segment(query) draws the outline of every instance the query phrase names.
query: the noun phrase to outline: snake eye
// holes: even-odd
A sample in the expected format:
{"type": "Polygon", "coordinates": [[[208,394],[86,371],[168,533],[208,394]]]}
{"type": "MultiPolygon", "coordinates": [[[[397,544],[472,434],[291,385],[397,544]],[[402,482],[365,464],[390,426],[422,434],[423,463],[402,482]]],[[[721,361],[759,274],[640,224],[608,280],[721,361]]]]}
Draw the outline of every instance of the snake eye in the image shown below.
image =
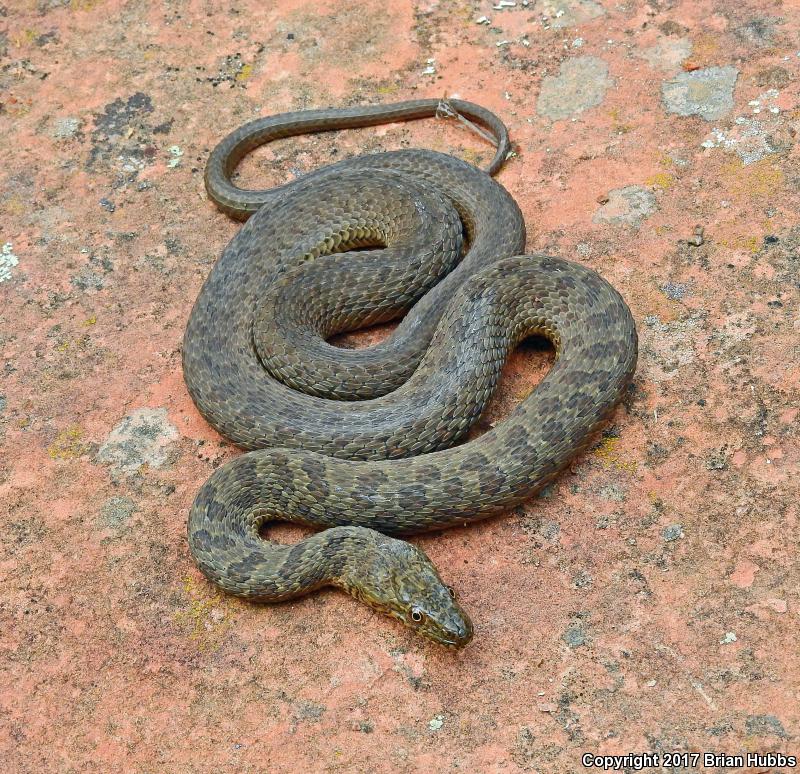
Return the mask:
{"type": "Polygon", "coordinates": [[[415,608],[414,607],[411,612],[411,620],[417,623],[422,622],[423,616],[422,612],[415,608]]]}
{"type": "Polygon", "coordinates": [[[451,586],[447,586],[447,589],[451,597],[454,599],[456,598],[456,593],[453,587],[451,586]]]}

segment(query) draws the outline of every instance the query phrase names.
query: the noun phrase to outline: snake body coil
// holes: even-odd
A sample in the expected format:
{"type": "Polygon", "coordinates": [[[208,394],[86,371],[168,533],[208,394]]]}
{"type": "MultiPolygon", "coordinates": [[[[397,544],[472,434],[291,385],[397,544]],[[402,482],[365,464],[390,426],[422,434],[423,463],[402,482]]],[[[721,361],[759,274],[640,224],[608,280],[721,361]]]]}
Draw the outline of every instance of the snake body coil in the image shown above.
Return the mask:
{"type": "MultiPolygon", "coordinates": [[[[450,156],[420,149],[360,156],[329,166],[270,191],[241,191],[229,181],[237,162],[252,148],[277,137],[433,115],[440,106],[432,99],[390,106],[287,114],[251,122],[222,141],[209,159],[205,182],[212,199],[228,214],[249,219],[214,266],[192,310],[183,345],[184,377],[197,408],[220,433],[250,451],[219,468],[201,488],[190,511],[189,548],[202,572],[226,591],[248,598],[276,601],[298,596],[324,585],[335,585],[442,644],[461,648],[472,638],[472,624],[423,552],[393,537],[467,523],[505,511],[542,488],[585,445],[621,397],[636,365],[637,341],[632,316],[619,294],[592,270],[544,255],[524,255],[524,223],[513,198],[487,174],[450,156]],[[535,390],[506,420],[477,439],[456,448],[491,396],[508,353],[526,336],[545,334],[556,345],[556,363],[535,390]],[[406,315],[386,341],[367,350],[343,351],[325,343],[332,334],[399,317],[406,315]],[[262,539],[260,526],[276,519],[327,528],[291,547],[262,539]]],[[[499,147],[489,172],[497,170],[508,150],[507,132],[499,119],[476,105],[453,100],[448,107],[490,129],[499,147]]]]}

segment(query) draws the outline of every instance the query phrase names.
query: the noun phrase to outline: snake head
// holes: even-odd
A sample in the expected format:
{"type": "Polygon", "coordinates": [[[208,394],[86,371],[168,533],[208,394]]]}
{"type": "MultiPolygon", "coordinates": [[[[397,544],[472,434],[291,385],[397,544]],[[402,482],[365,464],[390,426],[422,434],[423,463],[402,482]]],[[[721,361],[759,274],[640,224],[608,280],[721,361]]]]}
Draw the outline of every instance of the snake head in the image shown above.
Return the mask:
{"type": "Polygon", "coordinates": [[[462,648],[472,640],[473,628],[470,619],[457,602],[453,590],[444,583],[434,565],[420,549],[406,542],[374,533],[369,552],[350,567],[341,585],[345,590],[376,609],[400,621],[424,636],[442,645],[454,648],[462,648]]]}

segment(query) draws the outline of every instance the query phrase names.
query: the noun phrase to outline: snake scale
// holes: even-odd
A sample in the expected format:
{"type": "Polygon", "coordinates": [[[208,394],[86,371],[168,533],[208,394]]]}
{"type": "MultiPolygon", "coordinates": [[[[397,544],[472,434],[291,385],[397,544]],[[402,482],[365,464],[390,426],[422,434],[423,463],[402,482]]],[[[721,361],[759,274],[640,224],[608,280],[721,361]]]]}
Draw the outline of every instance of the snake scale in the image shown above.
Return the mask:
{"type": "Polygon", "coordinates": [[[304,111],[257,119],[232,132],[212,152],[206,170],[206,191],[221,210],[246,222],[214,265],[193,307],[184,337],[183,368],[188,391],[202,415],[224,436],[248,451],[218,468],[198,492],[188,518],[189,548],[202,573],[224,590],[245,598],[273,602],[297,597],[324,586],[336,586],[441,644],[460,649],[472,639],[473,624],[424,552],[397,537],[476,521],[505,511],[535,494],[583,449],[623,395],[637,362],[637,335],[629,309],[616,290],[591,269],[547,255],[525,255],[525,225],[515,201],[492,177],[510,150],[505,125],[489,111],[464,101],[419,100],[386,106],[304,111]],[[267,191],[245,191],[230,181],[237,164],[251,149],[280,137],[439,115],[443,108],[490,131],[498,150],[487,172],[434,150],[404,150],[361,155],[332,164],[267,191]],[[508,353],[526,336],[545,335],[556,347],[556,361],[539,385],[505,420],[474,440],[458,445],[491,397],[508,353]],[[403,317],[388,339],[365,350],[343,350],[326,342],[333,334],[403,317]],[[320,530],[292,546],[262,538],[262,526],[273,521],[290,521],[320,530]]]}

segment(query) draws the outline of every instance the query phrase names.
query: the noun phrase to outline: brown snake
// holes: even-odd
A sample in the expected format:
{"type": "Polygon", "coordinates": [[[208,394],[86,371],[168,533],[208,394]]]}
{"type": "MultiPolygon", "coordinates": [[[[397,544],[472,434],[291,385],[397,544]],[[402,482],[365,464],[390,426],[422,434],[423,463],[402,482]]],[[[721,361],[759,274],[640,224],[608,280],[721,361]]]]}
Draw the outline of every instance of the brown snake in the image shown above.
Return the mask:
{"type": "MultiPolygon", "coordinates": [[[[426,556],[411,544],[391,537],[465,524],[503,512],[532,496],[581,451],[623,395],[637,362],[637,336],[631,314],[618,292],[594,272],[575,263],[542,255],[523,255],[525,237],[522,216],[511,196],[486,173],[453,157],[432,151],[405,150],[356,156],[267,191],[243,191],[229,181],[237,164],[249,150],[276,138],[436,115],[443,105],[435,99],[393,105],[290,113],[253,121],[230,134],[213,151],[206,170],[206,190],[223,211],[247,221],[214,266],[192,310],[183,342],[184,381],[201,414],[223,435],[249,451],[217,469],[197,494],[188,519],[189,546],[201,571],[224,590],[246,598],[279,602],[327,585],[339,587],[441,644],[462,648],[472,638],[472,624],[426,556]],[[508,353],[526,336],[544,335],[556,345],[556,362],[533,392],[504,421],[476,439],[457,447],[492,395],[508,353]],[[325,342],[334,334],[394,319],[406,315],[386,341],[365,350],[342,350],[325,342]],[[275,520],[326,528],[290,547],[261,538],[260,527],[275,520]]],[[[446,108],[487,128],[496,140],[497,152],[488,172],[497,171],[509,149],[506,127],[493,114],[471,103],[451,100],[446,108]]]]}

